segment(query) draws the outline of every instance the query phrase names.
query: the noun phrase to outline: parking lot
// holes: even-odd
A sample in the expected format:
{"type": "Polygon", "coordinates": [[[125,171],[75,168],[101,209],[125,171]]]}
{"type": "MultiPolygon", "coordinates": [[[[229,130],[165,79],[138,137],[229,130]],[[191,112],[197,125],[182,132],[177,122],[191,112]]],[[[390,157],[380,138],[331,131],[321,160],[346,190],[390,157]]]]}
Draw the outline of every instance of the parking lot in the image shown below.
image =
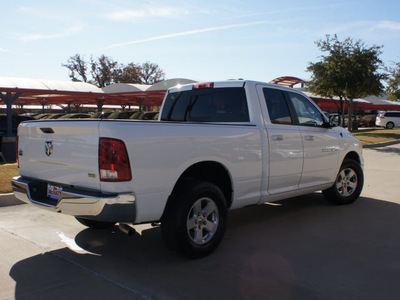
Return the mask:
{"type": "Polygon", "coordinates": [[[400,277],[400,198],[400,167],[400,145],[378,148],[364,149],[366,182],[360,201],[348,206],[332,206],[318,193],[282,201],[273,205],[264,205],[231,211],[228,229],[222,244],[214,254],[201,260],[189,260],[176,256],[168,251],[162,240],[160,229],[145,225],[136,226],[138,233],[133,236],[126,235],[117,228],[101,231],[86,228],[77,222],[73,217],[51,213],[24,205],[0,207],[0,299],[196,299],[398,299],[400,295],[398,284],[400,277]]]}

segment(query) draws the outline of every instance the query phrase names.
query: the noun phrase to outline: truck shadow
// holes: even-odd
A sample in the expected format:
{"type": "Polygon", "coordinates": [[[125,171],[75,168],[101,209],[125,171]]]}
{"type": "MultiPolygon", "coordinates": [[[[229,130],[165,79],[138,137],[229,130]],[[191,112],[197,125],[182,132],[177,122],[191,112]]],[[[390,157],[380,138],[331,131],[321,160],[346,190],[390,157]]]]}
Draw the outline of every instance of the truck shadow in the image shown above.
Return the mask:
{"type": "Polygon", "coordinates": [[[19,262],[11,268],[10,275],[16,281],[15,299],[48,299],[58,295],[57,299],[69,299],[76,295],[78,299],[99,296],[103,299],[113,298],[124,299],[216,299],[220,298],[239,299],[374,299],[379,298],[394,299],[399,297],[398,281],[400,277],[400,237],[398,231],[400,224],[400,208],[398,204],[364,197],[350,206],[333,206],[325,202],[321,194],[317,193],[278,202],[274,205],[262,205],[231,211],[227,233],[222,243],[215,253],[208,257],[198,260],[188,260],[170,253],[164,245],[159,228],[146,229],[139,234],[129,237],[116,228],[100,231],[85,229],[75,237],[75,241],[86,253],[77,253],[66,248],[44,253],[19,262]]]}
{"type": "Polygon", "coordinates": [[[387,153],[396,154],[400,154],[400,150],[399,148],[391,147],[381,147],[377,148],[370,148],[373,150],[377,152],[387,153]]]}

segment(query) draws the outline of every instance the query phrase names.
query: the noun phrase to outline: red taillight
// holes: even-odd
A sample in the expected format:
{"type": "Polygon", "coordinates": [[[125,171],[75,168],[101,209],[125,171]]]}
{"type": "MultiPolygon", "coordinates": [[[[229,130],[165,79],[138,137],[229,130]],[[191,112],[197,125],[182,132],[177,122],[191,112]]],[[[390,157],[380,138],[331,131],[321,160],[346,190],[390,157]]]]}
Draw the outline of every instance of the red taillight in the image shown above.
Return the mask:
{"type": "Polygon", "coordinates": [[[209,82],[207,83],[197,83],[193,85],[193,89],[203,89],[212,88],[214,87],[214,83],[213,82],[209,82]]]}
{"type": "Polygon", "coordinates": [[[100,181],[130,181],[132,178],[130,164],[129,159],[125,145],[123,141],[117,139],[105,138],[100,138],[99,145],[99,159],[100,181]]]}

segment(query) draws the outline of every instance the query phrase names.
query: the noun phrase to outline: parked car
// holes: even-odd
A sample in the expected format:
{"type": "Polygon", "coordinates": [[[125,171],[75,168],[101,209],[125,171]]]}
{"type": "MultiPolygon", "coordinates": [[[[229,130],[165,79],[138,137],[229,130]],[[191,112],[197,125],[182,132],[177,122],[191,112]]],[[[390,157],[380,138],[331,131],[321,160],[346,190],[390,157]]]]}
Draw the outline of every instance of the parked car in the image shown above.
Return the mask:
{"type": "Polygon", "coordinates": [[[376,119],[376,115],[366,115],[359,119],[359,126],[362,127],[374,127],[375,125],[376,119]]]}
{"type": "Polygon", "coordinates": [[[157,120],[159,116],[159,112],[155,111],[153,112],[148,112],[144,113],[140,119],[147,120],[157,120]]]}
{"type": "Polygon", "coordinates": [[[65,113],[53,113],[49,114],[45,116],[42,118],[40,119],[57,119],[66,115],[65,113]]]}
{"type": "Polygon", "coordinates": [[[118,112],[114,112],[107,117],[107,119],[128,119],[137,111],[116,111],[118,112]]]}
{"type": "Polygon", "coordinates": [[[59,119],[82,119],[91,118],[91,115],[86,113],[73,113],[69,114],[66,114],[60,117],[59,119]]]}
{"type": "Polygon", "coordinates": [[[146,112],[140,112],[138,111],[131,115],[130,119],[145,120],[158,120],[159,114],[159,112],[158,111],[146,112]]]}
{"type": "Polygon", "coordinates": [[[49,113],[42,113],[37,115],[33,118],[40,120],[38,119],[43,119],[47,117],[47,116],[51,114],[49,113]]]}
{"type": "Polygon", "coordinates": [[[92,115],[91,118],[100,118],[104,119],[109,117],[107,116],[109,116],[114,112],[110,111],[103,111],[101,112],[97,112],[92,115]]]}
{"type": "Polygon", "coordinates": [[[384,127],[388,129],[392,129],[396,127],[400,127],[400,111],[386,111],[388,112],[383,112],[379,113],[377,117],[375,122],[376,126],[384,127]]]}

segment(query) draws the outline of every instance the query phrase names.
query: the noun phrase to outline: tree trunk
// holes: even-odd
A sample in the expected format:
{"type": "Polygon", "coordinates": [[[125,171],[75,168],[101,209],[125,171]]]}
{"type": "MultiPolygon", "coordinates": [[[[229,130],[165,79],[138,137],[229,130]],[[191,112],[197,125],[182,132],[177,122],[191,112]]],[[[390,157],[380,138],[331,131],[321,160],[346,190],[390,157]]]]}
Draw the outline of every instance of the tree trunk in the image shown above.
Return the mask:
{"type": "Polygon", "coordinates": [[[351,99],[349,99],[348,114],[348,129],[351,133],[352,129],[352,115],[353,111],[352,113],[353,100],[351,99]]]}

